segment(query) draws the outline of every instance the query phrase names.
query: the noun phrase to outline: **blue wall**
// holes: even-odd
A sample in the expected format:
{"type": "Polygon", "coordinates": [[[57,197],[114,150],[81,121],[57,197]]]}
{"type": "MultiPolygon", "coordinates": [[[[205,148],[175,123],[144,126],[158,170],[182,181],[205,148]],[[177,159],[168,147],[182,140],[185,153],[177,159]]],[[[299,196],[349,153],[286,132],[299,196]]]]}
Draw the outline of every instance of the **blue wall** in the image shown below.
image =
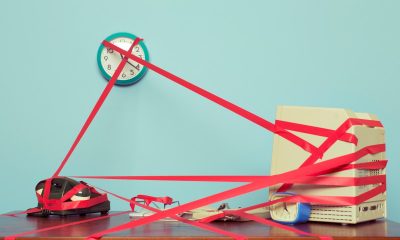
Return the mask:
{"type": "MultiPolygon", "coordinates": [[[[115,32],[126,31],[143,37],[149,49],[152,62],[272,121],[278,104],[350,108],[357,111],[376,113],[387,129],[388,157],[388,186],[389,218],[400,221],[399,192],[395,186],[399,181],[399,137],[400,133],[398,96],[400,71],[399,1],[251,1],[154,1],[12,1],[2,2],[0,18],[0,70],[0,148],[2,192],[0,212],[31,207],[36,201],[33,189],[38,180],[51,176],[64,156],[106,83],[96,66],[96,51],[102,39],[115,32]]],[[[62,175],[153,175],[236,174],[259,175],[268,173],[271,155],[272,134],[182,88],[152,72],[148,73],[138,85],[125,88],[115,87],[97,117],[63,171],[62,175]]],[[[235,184],[91,181],[90,182],[128,197],[141,193],[172,196],[184,202],[225,189],[235,184]]],[[[233,200],[233,206],[262,202],[266,196],[265,190],[233,200]]],[[[113,210],[128,209],[128,204],[112,199],[113,210]]]]}

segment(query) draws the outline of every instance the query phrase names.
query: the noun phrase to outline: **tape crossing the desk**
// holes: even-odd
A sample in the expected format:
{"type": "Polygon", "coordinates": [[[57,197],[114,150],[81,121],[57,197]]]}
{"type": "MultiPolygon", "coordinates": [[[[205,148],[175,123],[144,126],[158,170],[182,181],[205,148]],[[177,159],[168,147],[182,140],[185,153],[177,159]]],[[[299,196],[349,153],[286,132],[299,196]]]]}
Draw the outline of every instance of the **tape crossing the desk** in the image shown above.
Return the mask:
{"type": "MultiPolygon", "coordinates": [[[[313,234],[306,232],[271,221],[266,220],[250,214],[245,213],[245,211],[239,211],[226,211],[225,213],[227,214],[240,216],[247,219],[256,221],[262,223],[266,224],[265,220],[270,225],[297,233],[303,235],[318,237],[322,239],[330,239],[332,237],[313,234]]],[[[205,218],[198,221],[192,221],[175,215],[171,217],[185,223],[192,225],[214,232],[224,235],[232,237],[236,239],[247,239],[247,237],[243,235],[226,231],[215,227],[210,225],[204,224],[210,222],[205,220],[210,218],[205,218]]],[[[150,206],[138,203],[116,194],[108,191],[101,188],[96,187],[92,185],[94,187],[99,190],[114,196],[122,200],[139,206],[145,209],[155,212],[161,212],[162,210],[150,207],[150,206]]],[[[288,198],[283,199],[279,199],[269,203],[271,204],[284,201],[288,198]]],[[[216,214],[217,218],[213,219],[214,220],[225,216],[225,214],[221,215],[216,214]]]]}
{"type": "MultiPolygon", "coordinates": [[[[240,234],[234,233],[217,228],[210,225],[195,221],[192,221],[176,215],[174,215],[170,217],[172,218],[185,223],[191,225],[202,228],[203,229],[214,232],[224,235],[232,237],[236,239],[246,239],[246,236],[240,234]]],[[[162,210],[157,209],[149,206],[149,205],[142,204],[138,202],[129,199],[103,189],[92,185],[90,185],[97,189],[104,192],[109,194],[124,201],[134,205],[137,205],[143,208],[157,213],[162,212],[162,210]]]]}
{"type": "MultiPolygon", "coordinates": [[[[311,175],[316,174],[321,171],[324,171],[335,168],[338,166],[345,165],[355,161],[364,156],[369,154],[373,154],[381,152],[385,150],[385,146],[381,144],[366,147],[356,152],[308,166],[277,175],[272,176],[266,181],[256,181],[225,191],[187,203],[177,207],[136,220],[100,232],[92,235],[87,239],[97,239],[104,235],[122,230],[147,224],[163,218],[168,217],[193,209],[227,199],[264,188],[278,183],[282,183],[288,180],[297,178],[306,175],[311,175]]],[[[356,197],[351,197],[344,199],[338,199],[341,204],[345,203],[349,205],[354,204],[358,201],[356,197]]],[[[362,195],[362,200],[366,198],[371,198],[374,193],[375,195],[384,190],[384,187],[375,192],[370,192],[366,195],[362,195]]]]}
{"type": "Polygon", "coordinates": [[[90,222],[96,221],[113,217],[121,215],[127,214],[131,211],[122,211],[124,212],[113,213],[105,216],[101,216],[82,220],[77,221],[69,223],[60,224],[55,226],[47,227],[39,229],[36,229],[19,233],[4,237],[4,240],[14,240],[17,238],[24,236],[38,233],[42,232],[49,231],[66,227],[82,224],[90,222]]]}
{"type": "MultiPolygon", "coordinates": [[[[386,167],[386,159],[373,163],[353,163],[362,157],[371,154],[375,154],[385,151],[385,144],[367,146],[355,152],[316,163],[331,146],[338,140],[357,145],[358,140],[355,136],[346,132],[351,127],[355,125],[364,125],[372,127],[383,127],[379,121],[358,119],[348,119],[335,130],[320,128],[294,123],[278,121],[274,124],[238,106],[199,87],[130,53],[134,45],[138,44],[141,39],[137,38],[128,51],[122,49],[106,41],[101,42],[104,46],[122,54],[124,57],[102,93],[67,154],[53,175],[56,178],[60,173],[93,120],[107,97],[128,59],[132,60],[150,69],[176,83],[214,102],[273,133],[277,134],[310,153],[309,157],[298,169],[271,176],[79,176],[89,178],[124,180],[151,180],[174,181],[207,181],[230,182],[244,182],[244,185],[237,187],[178,206],[164,211],[156,211],[153,215],[134,220],[91,235],[87,239],[97,239],[107,234],[150,223],[166,217],[176,218],[177,214],[244,194],[278,184],[284,184],[279,188],[286,191],[295,183],[303,183],[320,185],[331,184],[338,186],[346,186],[370,184],[378,184],[380,185],[356,197],[297,196],[290,198],[279,199],[279,201],[298,201],[320,203],[336,205],[356,205],[386,191],[386,182],[384,176],[351,179],[347,178],[320,177],[319,175],[356,168],[365,169],[378,169],[386,167]],[[287,130],[302,132],[327,137],[323,143],[317,147],[287,130]]],[[[233,214],[259,222],[263,224],[279,227],[301,234],[315,236],[321,239],[327,239],[331,237],[310,234],[260,218],[247,213],[245,211],[277,203],[269,201],[235,211],[227,211],[223,214],[233,214]]],[[[230,236],[236,239],[244,239],[246,236],[224,232],[204,224],[188,223],[206,229],[230,236]]],[[[202,221],[207,223],[211,217],[202,221]]],[[[44,196],[49,194],[45,189],[44,196]]]]}

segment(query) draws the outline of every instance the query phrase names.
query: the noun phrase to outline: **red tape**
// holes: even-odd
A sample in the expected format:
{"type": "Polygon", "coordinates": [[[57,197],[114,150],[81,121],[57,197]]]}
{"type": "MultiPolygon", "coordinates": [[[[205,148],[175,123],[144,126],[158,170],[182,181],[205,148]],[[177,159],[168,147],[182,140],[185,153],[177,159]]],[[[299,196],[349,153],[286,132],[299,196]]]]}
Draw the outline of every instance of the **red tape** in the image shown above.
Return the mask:
{"type": "Polygon", "coordinates": [[[32,209],[27,209],[29,210],[19,212],[13,213],[0,214],[0,216],[16,217],[16,216],[24,214],[35,213],[41,211],[41,209],[37,208],[30,208],[32,209]]]}
{"type": "MultiPolygon", "coordinates": [[[[379,121],[359,119],[349,118],[343,123],[319,146],[317,152],[313,153],[301,164],[299,168],[301,168],[313,164],[320,158],[318,154],[325,153],[340,137],[344,135],[349,128],[355,125],[365,125],[371,127],[382,127],[382,125],[379,121]]],[[[276,191],[279,192],[285,192],[289,190],[291,188],[292,184],[285,183],[276,191]]]]}
{"type": "Polygon", "coordinates": [[[333,240],[333,238],[329,236],[322,235],[309,233],[286,225],[280,224],[276,222],[269,220],[250,214],[243,212],[235,212],[235,215],[251,220],[267,225],[283,229],[296,233],[300,235],[304,235],[309,236],[316,237],[322,240],[333,240]]]}
{"type": "MultiPolygon", "coordinates": [[[[218,97],[198,87],[193,85],[182,79],[159,68],[154,65],[134,56],[128,52],[124,51],[113,45],[103,40],[104,45],[118,51],[133,60],[147,67],[187,88],[217,103],[242,116],[262,126],[264,125],[260,123],[259,118],[255,117],[251,114],[246,111],[240,112],[241,108],[236,108],[237,106],[230,103],[225,100],[218,97]]],[[[336,130],[336,132],[323,143],[320,148],[317,149],[311,145],[306,144],[305,146],[303,141],[298,141],[296,136],[286,131],[281,130],[276,128],[272,129],[270,125],[267,124],[265,128],[282,136],[299,146],[300,146],[307,151],[311,152],[311,158],[316,158],[317,159],[322,157],[321,150],[326,150],[338,139],[346,132],[344,130],[341,134],[342,129],[343,131],[347,126],[347,130],[350,126],[343,125],[336,130]]],[[[114,230],[118,230],[120,228],[133,227],[135,224],[130,223],[132,224],[122,225],[118,228],[110,229],[110,231],[114,230]]],[[[232,193],[229,190],[222,193],[227,195],[232,193]]],[[[252,183],[244,186],[245,187],[250,188],[251,185],[256,183],[252,183]]],[[[151,217],[147,217],[147,220],[141,220],[145,223],[151,217]]],[[[242,189],[242,193],[243,195],[246,191],[242,189]]],[[[94,235],[94,237],[102,235],[99,233],[98,235],[94,235]]],[[[189,203],[186,205],[189,205],[197,201],[193,202],[189,203]]],[[[302,167],[307,168],[307,165],[302,167]]],[[[150,222],[155,220],[153,218],[150,222]]],[[[327,169],[322,171],[327,171],[327,169]]],[[[140,224],[142,223],[135,223],[140,224]]]]}
{"type": "MultiPolygon", "coordinates": [[[[39,203],[43,204],[43,209],[54,211],[59,211],[72,209],[87,208],[94,206],[103,202],[107,200],[107,194],[102,194],[96,197],[87,200],[75,201],[68,201],[70,198],[81,190],[85,188],[89,188],[89,186],[82,183],[77,185],[71,189],[60,199],[50,199],[49,196],[52,180],[55,178],[46,179],[45,184],[43,196],[37,193],[36,194],[39,203]]],[[[93,193],[93,189],[89,190],[93,193]]]]}
{"type": "Polygon", "coordinates": [[[267,120],[260,117],[232,103],[185,80],[152,64],[130,53],[130,51],[126,51],[106,41],[102,41],[103,45],[114,50],[154,71],[161,75],[178,84],[196,93],[233,112],[264,128],[270,131],[278,134],[292,142],[306,151],[311,152],[316,151],[316,147],[311,144],[310,143],[283,129],[279,129],[272,123],[267,120]]]}
{"type": "Polygon", "coordinates": [[[131,202],[130,206],[131,206],[132,211],[134,211],[136,201],[136,199],[140,199],[144,201],[146,205],[150,205],[152,202],[156,202],[164,204],[164,206],[166,205],[170,205],[173,203],[173,199],[172,198],[167,196],[165,197],[157,197],[145,195],[138,195],[134,197],[133,197],[130,202],[131,202]]]}
{"type": "MultiPolygon", "coordinates": [[[[190,181],[195,182],[199,181],[204,182],[250,182],[262,180],[266,180],[270,178],[270,176],[247,176],[227,175],[223,176],[207,175],[202,176],[196,175],[189,176],[70,176],[71,178],[92,179],[117,180],[132,180],[155,181],[190,181]]],[[[371,162],[356,164],[349,164],[330,169],[324,172],[319,172],[318,175],[322,175],[328,173],[336,172],[351,169],[366,169],[371,170],[382,169],[386,167],[387,161],[382,159],[381,161],[371,162]]]]}
{"type": "MultiPolygon", "coordinates": [[[[318,136],[327,137],[331,136],[332,134],[336,134],[334,130],[318,127],[302,124],[290,122],[279,120],[275,120],[275,125],[281,128],[288,130],[305,133],[318,136]]],[[[358,141],[357,137],[355,135],[348,133],[344,133],[343,135],[339,137],[339,140],[357,145],[358,141]]]]}
{"type": "MultiPolygon", "coordinates": [[[[172,215],[171,218],[182,222],[191,225],[210,231],[215,232],[219,234],[229,236],[239,240],[243,239],[247,239],[247,237],[243,235],[227,231],[211,226],[210,225],[198,222],[189,220],[182,217],[176,215],[172,215]]],[[[116,194],[108,191],[101,188],[95,187],[96,188],[115,197],[127,202],[132,206],[133,205],[137,205],[145,209],[158,213],[162,212],[161,210],[151,207],[148,205],[142,204],[137,202],[133,200],[129,200],[129,199],[116,194]]]]}
{"type": "Polygon", "coordinates": [[[87,239],[98,239],[107,234],[135,227],[150,223],[158,220],[164,218],[197,208],[210,204],[235,197],[236,196],[248,193],[270,186],[303,176],[316,174],[321,171],[324,171],[338,167],[338,166],[348,164],[355,161],[368,154],[373,154],[385,151],[385,144],[379,144],[366,147],[354,153],[349,154],[329,160],[301,168],[276,175],[270,177],[269,181],[257,181],[203,198],[196,200],[168,210],[127,223],[108,229],[92,235],[87,239]]]}
{"type": "MultiPolygon", "coordinates": [[[[246,182],[247,184],[209,196],[163,211],[155,211],[155,214],[114,227],[92,235],[88,238],[97,239],[106,234],[146,224],[167,217],[176,217],[177,214],[203,206],[241,195],[270,186],[283,183],[280,191],[288,190],[293,183],[340,186],[376,184],[380,185],[356,197],[298,196],[284,201],[301,201],[321,203],[336,205],[355,205],[386,191],[386,181],[384,176],[379,176],[360,178],[354,178],[322,177],[318,175],[355,168],[376,169],[384,168],[387,164],[383,160],[378,163],[366,164],[350,164],[368,154],[374,154],[385,151],[384,143],[365,147],[358,151],[331,159],[316,163],[331,146],[338,140],[345,141],[357,145],[357,138],[353,135],[345,132],[353,125],[363,125],[371,127],[382,127],[380,121],[356,119],[349,119],[335,130],[326,129],[294,123],[279,121],[274,124],[230,102],[194,85],[183,79],[131,54],[133,46],[139,43],[140,39],[137,38],[128,51],[122,49],[104,40],[103,45],[116,51],[125,56],[102,93],[68,152],[53,176],[57,177],[60,173],[101,107],[112,88],[127,61],[131,59],[184,87],[216,103],[250,121],[288,140],[311,154],[305,162],[298,169],[272,176],[125,176],[121,177],[115,176],[87,176],[87,178],[146,180],[193,181],[207,181],[246,182]],[[328,137],[318,148],[305,140],[288,131],[288,130],[328,137]]],[[[253,209],[257,206],[272,204],[273,201],[245,208],[238,211],[227,211],[226,213],[238,215],[261,223],[278,227],[304,235],[314,236],[324,239],[330,239],[329,237],[311,234],[247,214],[245,210],[253,209]]],[[[39,197],[46,208],[51,208],[61,203],[66,204],[68,202],[48,200],[51,180],[47,180],[45,184],[44,197],[39,197]]],[[[229,235],[218,230],[223,234],[239,239],[245,237],[240,235],[229,235]]],[[[79,203],[76,205],[67,207],[79,207],[79,203]]],[[[202,224],[197,226],[205,228],[202,224]]],[[[213,231],[217,229],[208,229],[213,231]]]]}
{"type": "Polygon", "coordinates": [[[105,216],[101,216],[93,218],[83,220],[59,225],[55,226],[38,229],[30,230],[32,231],[27,231],[8,236],[4,237],[4,240],[15,240],[20,237],[37,233],[48,231],[56,229],[64,228],[65,227],[77,225],[90,222],[96,221],[108,218],[125,214],[129,213],[131,211],[123,211],[125,212],[120,212],[112,214],[110,214],[105,216]]]}
{"type": "MultiPolygon", "coordinates": [[[[67,154],[60,165],[56,171],[53,175],[53,177],[57,177],[60,173],[72,154],[78,144],[98,112],[107,97],[114,85],[128,60],[129,59],[125,56],[121,61],[116,70],[103,91],[91,112],[73,143],[67,154]]],[[[128,51],[131,52],[134,46],[138,44],[142,39],[138,38],[136,38],[133,43],[130,47],[128,51]]]]}

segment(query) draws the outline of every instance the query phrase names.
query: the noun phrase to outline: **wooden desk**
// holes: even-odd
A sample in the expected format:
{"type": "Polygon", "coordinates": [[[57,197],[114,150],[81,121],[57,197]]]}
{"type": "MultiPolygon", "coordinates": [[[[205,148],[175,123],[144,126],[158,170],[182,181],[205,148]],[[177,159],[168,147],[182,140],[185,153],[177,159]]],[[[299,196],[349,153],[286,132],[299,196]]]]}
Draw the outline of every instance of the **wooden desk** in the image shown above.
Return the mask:
{"type": "MultiPolygon", "coordinates": [[[[400,239],[400,224],[389,220],[380,220],[356,225],[350,225],[344,226],[339,224],[317,223],[314,222],[310,223],[297,225],[296,227],[305,231],[320,234],[330,235],[337,239],[356,239],[360,240],[385,239],[400,239]]],[[[130,239],[164,240],[171,239],[230,239],[230,238],[196,228],[186,224],[178,222],[161,221],[147,225],[105,236],[103,239],[117,239],[121,240],[130,239]]],[[[126,222],[130,220],[129,215],[125,214],[96,221],[45,231],[38,233],[24,236],[24,239],[55,239],[59,240],[70,239],[83,239],[91,234],[126,222]]],[[[92,214],[84,217],[76,216],[63,217],[53,216],[46,218],[27,217],[23,215],[15,217],[0,216],[0,238],[22,232],[56,226],[60,224],[70,223],[99,216],[98,214],[92,214]]],[[[243,234],[254,240],[269,239],[282,239],[286,240],[299,239],[313,239],[306,237],[302,237],[290,232],[276,228],[264,226],[254,222],[241,222],[237,223],[227,222],[217,222],[212,224],[222,229],[243,234]]]]}

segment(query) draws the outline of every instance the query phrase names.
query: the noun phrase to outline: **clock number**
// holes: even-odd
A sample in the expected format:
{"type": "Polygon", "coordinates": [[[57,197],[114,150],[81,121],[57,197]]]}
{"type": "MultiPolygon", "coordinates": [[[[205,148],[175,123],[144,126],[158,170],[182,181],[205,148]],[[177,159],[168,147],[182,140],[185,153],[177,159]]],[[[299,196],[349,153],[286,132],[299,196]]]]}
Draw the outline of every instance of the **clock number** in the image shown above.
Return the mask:
{"type": "Polygon", "coordinates": [[[124,72],[122,75],[122,78],[125,78],[126,76],[126,74],[124,72]]]}
{"type": "Polygon", "coordinates": [[[132,66],[135,68],[139,71],[140,69],[140,65],[138,63],[136,66],[132,66]]]}
{"type": "Polygon", "coordinates": [[[130,71],[130,75],[134,75],[134,70],[131,69],[130,71]]]}
{"type": "Polygon", "coordinates": [[[140,47],[136,46],[135,47],[136,52],[139,52],[139,48],[140,47]]]}
{"type": "Polygon", "coordinates": [[[107,48],[107,52],[109,53],[113,53],[113,49],[109,48],[107,48]]]}
{"type": "Polygon", "coordinates": [[[108,56],[104,56],[104,60],[107,61],[108,60],[108,56]]]}
{"type": "Polygon", "coordinates": [[[111,70],[111,66],[112,65],[108,64],[107,69],[110,70],[111,70]]]}

